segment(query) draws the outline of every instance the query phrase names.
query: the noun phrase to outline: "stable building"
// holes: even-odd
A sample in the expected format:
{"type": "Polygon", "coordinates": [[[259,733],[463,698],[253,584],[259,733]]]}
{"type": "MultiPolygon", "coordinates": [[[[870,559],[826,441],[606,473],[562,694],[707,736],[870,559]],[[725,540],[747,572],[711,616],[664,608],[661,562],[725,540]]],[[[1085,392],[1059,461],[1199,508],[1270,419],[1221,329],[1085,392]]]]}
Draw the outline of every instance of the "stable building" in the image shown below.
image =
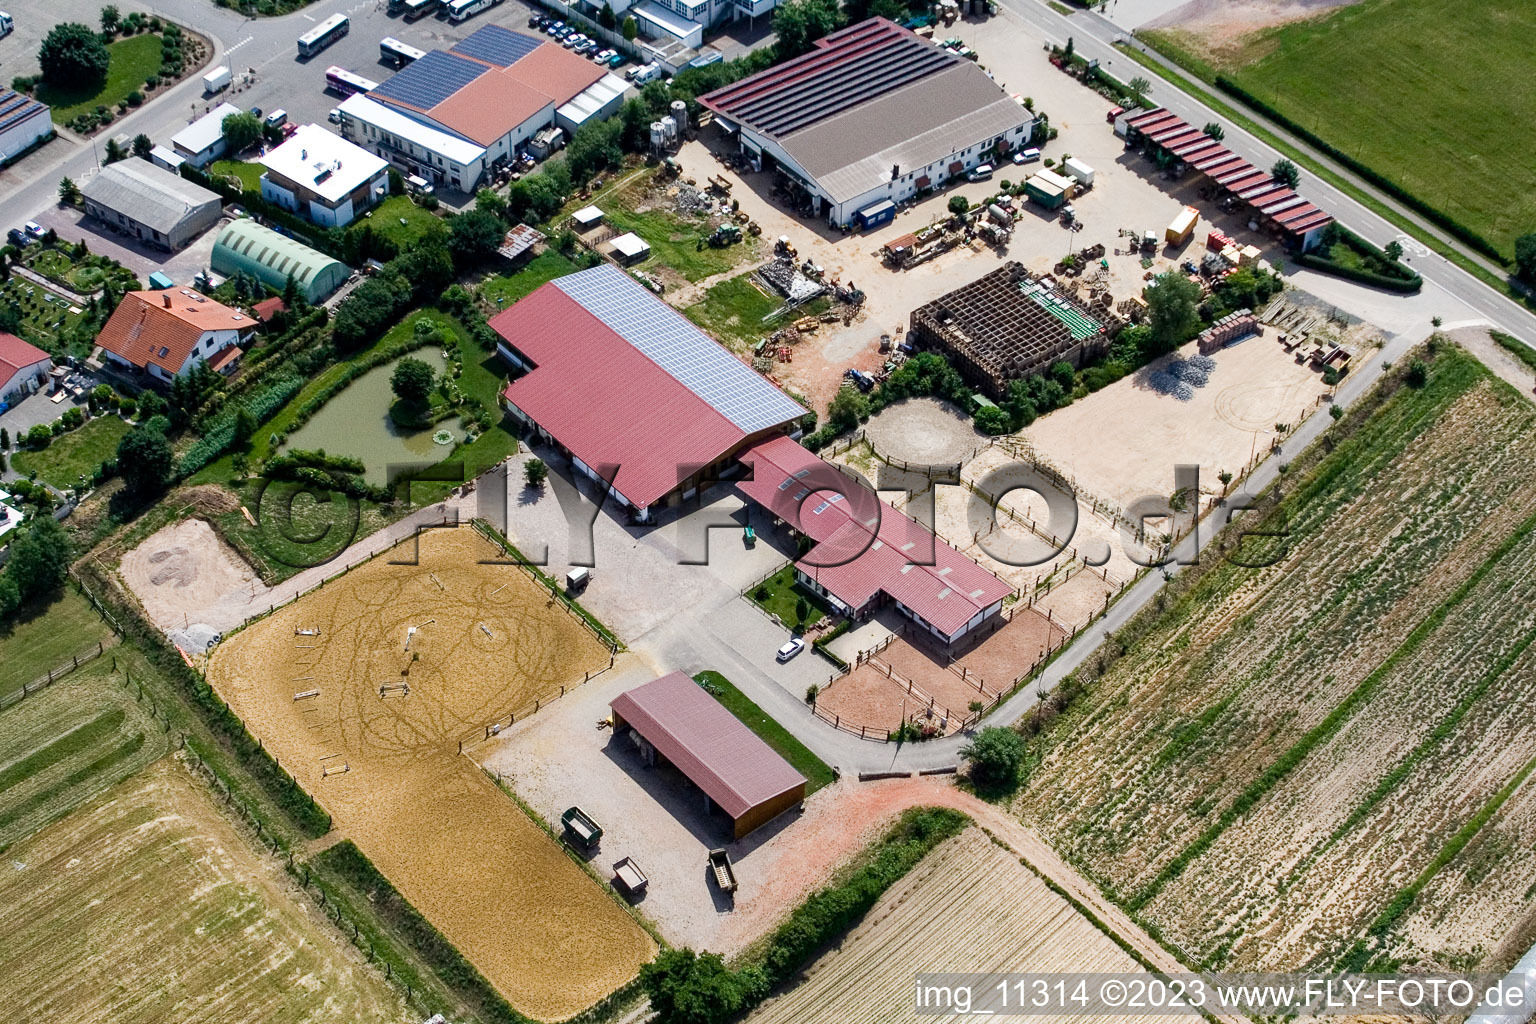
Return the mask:
{"type": "Polygon", "coordinates": [[[794,429],[808,411],[621,270],[607,263],[551,281],[489,321],[499,338],[498,353],[518,374],[501,394],[505,409],[542,439],[568,453],[575,469],[596,482],[641,521],[650,521],[653,508],[688,500],[734,465],[733,455],[758,439],[794,429]]]}
{"type": "Polygon", "coordinates": [[[628,737],[649,766],[671,765],[703,793],[706,811],[718,809],[732,819],[734,839],[740,839],[804,802],[807,780],[708,692],[682,672],[674,672],[621,694],[610,703],[614,737],[628,737]]]}
{"type": "Polygon", "coordinates": [[[345,227],[388,195],[388,165],[383,159],[313,123],[300,126],[286,142],[263,155],[259,160],[267,169],[260,179],[262,197],[276,206],[299,214],[324,227],[345,227]]]}
{"type": "Polygon", "coordinates": [[[241,347],[259,326],[254,318],[187,288],[126,293],[96,339],[108,363],[165,384],[190,372],[195,366],[205,363],[214,372],[233,373],[243,352],[241,347]]]}
{"type": "Polygon", "coordinates": [[[406,172],[461,191],[473,191],[492,169],[512,163],[538,132],[553,125],[571,133],[589,120],[609,118],[621,106],[626,83],[596,64],[549,40],[492,24],[481,27],[448,50],[433,50],[410,64],[371,91],[348,98],[340,107],[342,133],[348,140],[375,153],[406,172]]]}
{"type": "Polygon", "coordinates": [[[934,300],[911,313],[908,342],[918,348],[941,352],[971,385],[998,401],[1005,400],[1010,382],[1045,372],[1052,364],[1063,360],[1077,368],[1106,350],[1108,307],[1090,309],[1073,297],[1034,279],[1019,262],[1010,262],[973,282],[934,300]]]}
{"type": "Polygon", "coordinates": [[[865,619],[889,604],[943,644],[954,644],[1001,612],[1004,600],[1014,592],[1010,585],[889,504],[882,502],[870,488],[783,435],[754,444],[739,456],[751,475],[736,484],[738,491],[812,544],[795,564],[796,579],[827,599],[839,613],[857,621],[865,619]]]}
{"type": "Polygon", "coordinates": [[[698,98],[727,132],[732,133],[755,168],[774,167],[811,210],[837,226],[851,225],[862,211],[886,202],[901,202],[939,187],[983,163],[997,162],[1028,144],[1035,130],[1036,116],[1007,94],[977,65],[885,19],[872,18],[818,40],[813,51],[698,98]]]}
{"type": "Polygon", "coordinates": [[[291,275],[308,303],[318,304],[339,289],[350,277],[352,272],[346,265],[306,245],[248,218],[239,218],[228,223],[217,236],[211,256],[211,269],[221,274],[247,273],[275,291],[283,292],[291,275]]]}
{"type": "Polygon", "coordinates": [[[217,194],[151,162],[138,159],[128,159],[109,164],[81,188],[85,212],[115,231],[129,235],[144,243],[170,251],[179,250],[216,225],[222,213],[222,202],[217,194]]]}

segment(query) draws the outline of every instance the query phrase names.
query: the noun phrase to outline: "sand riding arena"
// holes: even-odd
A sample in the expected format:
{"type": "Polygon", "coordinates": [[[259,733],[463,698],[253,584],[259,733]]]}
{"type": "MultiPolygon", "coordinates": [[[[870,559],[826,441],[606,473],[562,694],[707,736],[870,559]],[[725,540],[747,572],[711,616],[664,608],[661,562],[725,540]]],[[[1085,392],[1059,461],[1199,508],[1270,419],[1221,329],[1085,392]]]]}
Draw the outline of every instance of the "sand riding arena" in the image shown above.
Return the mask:
{"type": "Polygon", "coordinates": [[[232,636],[216,649],[209,667],[209,680],[280,761],[332,813],[337,832],[354,840],[403,893],[520,1011],[544,1020],[569,1017],[629,980],[655,949],[645,932],[459,750],[459,741],[483,737],[486,725],[609,666],[610,652],[521,568],[499,562],[501,551],[470,528],[427,530],[232,636]]]}

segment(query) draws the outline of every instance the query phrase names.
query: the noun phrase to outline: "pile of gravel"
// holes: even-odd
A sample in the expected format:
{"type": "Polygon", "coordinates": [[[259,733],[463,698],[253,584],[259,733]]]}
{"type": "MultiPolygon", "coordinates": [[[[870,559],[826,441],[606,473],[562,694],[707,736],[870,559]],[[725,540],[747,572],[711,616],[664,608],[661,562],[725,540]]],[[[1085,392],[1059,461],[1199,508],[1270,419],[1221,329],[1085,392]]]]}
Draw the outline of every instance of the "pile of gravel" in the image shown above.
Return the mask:
{"type": "Polygon", "coordinates": [[[678,212],[685,215],[707,215],[713,211],[713,201],[703,192],[690,186],[681,186],[676,197],[675,205],[678,212]]]}
{"type": "Polygon", "coordinates": [[[1185,359],[1174,360],[1163,369],[1152,373],[1149,378],[1150,387],[1158,393],[1176,398],[1181,401],[1192,400],[1196,388],[1205,387],[1216,364],[1213,358],[1203,355],[1196,355],[1185,359]]]}

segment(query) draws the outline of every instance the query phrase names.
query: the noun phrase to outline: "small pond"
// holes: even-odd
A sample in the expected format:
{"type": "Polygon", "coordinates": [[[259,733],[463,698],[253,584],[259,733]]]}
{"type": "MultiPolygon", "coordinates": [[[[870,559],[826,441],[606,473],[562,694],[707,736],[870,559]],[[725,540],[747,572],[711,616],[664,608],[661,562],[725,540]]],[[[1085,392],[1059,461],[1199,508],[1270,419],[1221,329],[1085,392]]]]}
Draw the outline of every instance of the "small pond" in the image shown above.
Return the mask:
{"type": "MultiPolygon", "coordinates": [[[[432,464],[448,456],[452,446],[435,444],[433,434],[444,428],[452,430],[456,441],[464,437],[456,417],[425,429],[415,430],[400,427],[391,420],[388,410],[394,399],[389,383],[398,359],[365,372],[323,406],[306,424],[287,438],[288,449],[323,450],[330,454],[357,457],[365,463],[364,480],[378,486],[386,483],[390,464],[432,464]]],[[[445,370],[446,363],[439,348],[429,346],[407,354],[430,365],[437,374],[445,370]]]]}

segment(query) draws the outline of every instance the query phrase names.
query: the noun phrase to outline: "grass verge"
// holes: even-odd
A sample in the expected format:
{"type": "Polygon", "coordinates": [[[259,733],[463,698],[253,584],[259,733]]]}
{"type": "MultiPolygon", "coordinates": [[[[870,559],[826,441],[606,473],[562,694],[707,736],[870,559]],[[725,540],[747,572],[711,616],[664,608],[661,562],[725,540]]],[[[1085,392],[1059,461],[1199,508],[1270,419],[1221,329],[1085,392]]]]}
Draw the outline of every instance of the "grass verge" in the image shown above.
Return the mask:
{"type": "Polygon", "coordinates": [[[695,674],[694,678],[739,720],[749,728],[807,779],[806,796],[834,781],[835,776],[831,768],[796,738],[775,719],[764,711],[720,673],[710,670],[695,674]]]}
{"type": "Polygon", "coordinates": [[[1510,335],[1501,331],[1489,330],[1490,336],[1497,345],[1508,352],[1527,367],[1536,372],[1536,350],[1510,335]]]}

